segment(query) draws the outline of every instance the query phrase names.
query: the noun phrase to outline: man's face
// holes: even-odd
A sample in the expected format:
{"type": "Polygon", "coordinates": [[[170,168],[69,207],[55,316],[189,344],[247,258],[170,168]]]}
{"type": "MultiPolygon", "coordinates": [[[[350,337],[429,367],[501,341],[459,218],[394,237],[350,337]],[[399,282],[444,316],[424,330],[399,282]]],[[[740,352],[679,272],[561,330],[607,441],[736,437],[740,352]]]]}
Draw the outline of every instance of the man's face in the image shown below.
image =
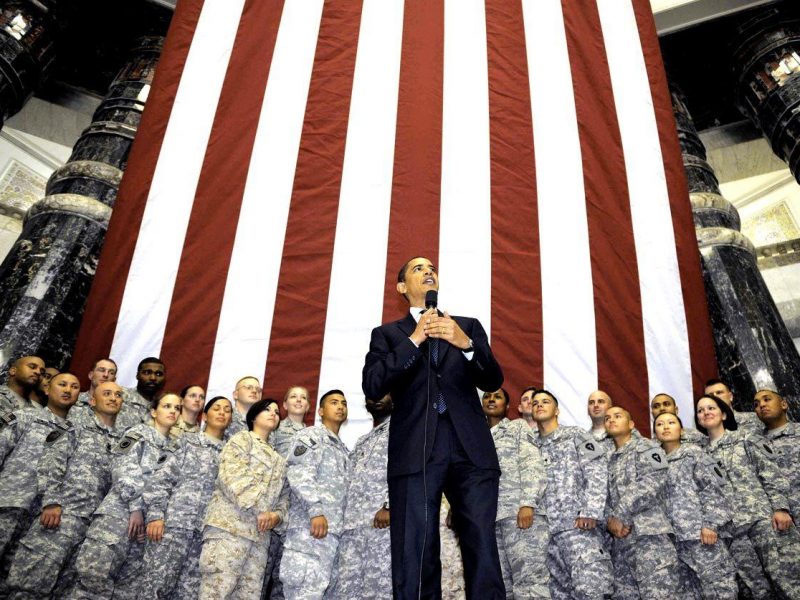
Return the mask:
{"type": "Polygon", "coordinates": [[[150,362],[142,364],[137,374],[137,387],[139,391],[151,396],[155,394],[164,387],[166,377],[165,368],[163,364],[155,362],[150,362]]]}
{"type": "Polygon", "coordinates": [[[484,392],[482,399],[483,412],[487,417],[500,418],[504,418],[506,411],[507,401],[502,390],[497,390],[493,392],[484,392]]]}
{"type": "Polygon", "coordinates": [[[348,411],[347,408],[347,402],[344,396],[340,394],[331,394],[325,398],[324,402],[319,409],[319,414],[322,420],[326,422],[342,424],[347,418],[348,411]]]}
{"type": "Polygon", "coordinates": [[[605,424],[606,430],[610,436],[614,437],[620,435],[629,434],[633,428],[633,423],[624,410],[618,407],[612,407],[607,410],[605,417],[605,424]]]}
{"type": "Polygon", "coordinates": [[[672,414],[677,414],[677,408],[674,401],[670,396],[659,394],[654,397],[651,403],[651,413],[654,419],[664,412],[668,412],[672,414]]]}
{"type": "Polygon", "coordinates": [[[9,369],[9,376],[20,386],[26,389],[31,390],[37,386],[45,369],[44,361],[40,358],[35,356],[28,356],[17,360],[13,366],[9,369]]]}
{"type": "Polygon", "coordinates": [[[80,384],[78,380],[74,375],[67,373],[62,373],[54,376],[50,382],[48,394],[48,405],[59,407],[64,409],[68,409],[76,403],[80,390],[80,384]]]}
{"type": "Polygon", "coordinates": [[[114,382],[108,381],[101,383],[95,387],[89,402],[96,412],[103,415],[112,416],[118,414],[122,406],[124,399],[122,388],[114,382]]]}
{"type": "Polygon", "coordinates": [[[386,394],[385,396],[377,400],[366,398],[365,401],[366,409],[373,417],[377,417],[387,415],[392,412],[393,406],[392,399],[390,394],[386,394]]]}
{"type": "Polygon", "coordinates": [[[245,378],[238,382],[237,386],[233,393],[233,399],[247,406],[250,406],[261,398],[262,389],[258,380],[254,378],[245,378]]]}
{"type": "Polygon", "coordinates": [[[521,415],[528,417],[532,416],[532,398],[535,390],[528,390],[522,394],[520,398],[518,410],[521,415]]]}
{"type": "Polygon", "coordinates": [[[716,397],[725,402],[730,406],[732,406],[733,394],[726,384],[722,383],[717,383],[705,388],[705,393],[716,397]]]}
{"type": "Polygon", "coordinates": [[[549,394],[543,393],[539,393],[534,395],[532,399],[533,419],[537,422],[545,422],[555,418],[558,414],[558,408],[554,400],[549,394]]]}
{"type": "Polygon", "coordinates": [[[754,398],[754,409],[757,415],[764,423],[772,420],[778,419],[784,415],[788,409],[788,403],[784,400],[776,393],[768,390],[762,390],[757,393],[754,398]]]}
{"type": "Polygon", "coordinates": [[[310,405],[308,397],[308,391],[303,387],[296,386],[289,389],[284,400],[283,405],[288,415],[302,418],[308,410],[310,405]]]}
{"type": "Polygon", "coordinates": [[[439,284],[436,268],[431,261],[423,257],[418,257],[410,260],[406,267],[404,282],[398,282],[397,287],[398,292],[407,296],[409,303],[413,306],[424,306],[425,297],[427,292],[431,290],[438,290],[439,284]]]}
{"type": "Polygon", "coordinates": [[[60,372],[52,367],[46,367],[42,373],[40,379],[38,386],[38,390],[46,395],[48,391],[49,384],[52,378],[60,372]]]}
{"type": "Polygon", "coordinates": [[[92,388],[95,388],[102,383],[108,381],[112,382],[116,381],[117,368],[113,362],[106,360],[100,360],[89,373],[88,376],[92,388]]]}
{"type": "Polygon", "coordinates": [[[601,390],[597,390],[589,396],[587,405],[590,418],[597,419],[604,417],[608,408],[612,405],[612,402],[610,396],[601,390]]]}

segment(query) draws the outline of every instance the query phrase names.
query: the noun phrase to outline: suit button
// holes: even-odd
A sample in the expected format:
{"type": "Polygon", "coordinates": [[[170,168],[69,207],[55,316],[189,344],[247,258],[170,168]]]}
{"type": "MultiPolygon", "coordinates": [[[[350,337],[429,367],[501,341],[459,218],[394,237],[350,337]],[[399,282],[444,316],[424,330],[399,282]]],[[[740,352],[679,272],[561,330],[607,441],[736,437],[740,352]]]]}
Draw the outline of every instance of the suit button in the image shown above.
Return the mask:
{"type": "Polygon", "coordinates": [[[437,378],[441,379],[442,375],[438,373],[437,374],[437,378]]]}

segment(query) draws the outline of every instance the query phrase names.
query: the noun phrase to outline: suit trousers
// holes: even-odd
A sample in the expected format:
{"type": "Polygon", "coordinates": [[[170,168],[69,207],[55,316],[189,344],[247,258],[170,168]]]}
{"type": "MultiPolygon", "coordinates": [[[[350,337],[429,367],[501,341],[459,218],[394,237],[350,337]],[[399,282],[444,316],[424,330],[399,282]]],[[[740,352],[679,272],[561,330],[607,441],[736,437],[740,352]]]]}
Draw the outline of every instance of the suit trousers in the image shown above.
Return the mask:
{"type": "Polygon", "coordinates": [[[502,576],[494,529],[497,507],[499,470],[478,468],[471,462],[458,438],[448,413],[435,417],[437,428],[430,457],[422,472],[389,478],[391,522],[392,577],[395,600],[441,599],[441,573],[439,527],[439,511],[443,492],[451,505],[453,526],[459,538],[464,569],[467,600],[504,600],[506,596],[502,576]]]}

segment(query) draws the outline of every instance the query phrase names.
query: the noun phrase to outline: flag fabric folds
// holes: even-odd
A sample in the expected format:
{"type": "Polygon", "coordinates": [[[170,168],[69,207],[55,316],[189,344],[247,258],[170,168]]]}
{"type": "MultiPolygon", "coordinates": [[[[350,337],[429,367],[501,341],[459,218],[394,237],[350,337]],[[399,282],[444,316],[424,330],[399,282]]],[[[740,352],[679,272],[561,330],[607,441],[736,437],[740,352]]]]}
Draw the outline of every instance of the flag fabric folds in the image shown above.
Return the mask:
{"type": "Polygon", "coordinates": [[[407,307],[394,289],[397,271],[406,259],[423,254],[437,262],[441,276],[440,306],[451,313],[479,317],[487,330],[514,400],[524,386],[547,386],[560,400],[561,422],[587,425],[586,396],[599,386],[631,412],[640,430],[649,431],[649,397],[663,391],[675,397],[686,422],[703,379],[717,374],[691,212],[663,66],[649,2],[642,0],[182,0],[178,3],[114,211],[73,358],[75,372],[86,372],[94,358],[109,355],[118,362],[121,383],[132,385],[138,360],[152,354],[165,360],[170,390],[197,383],[229,397],[238,378],[252,374],[264,380],[264,396],[280,398],[290,385],[308,386],[313,400],[332,387],[345,391],[352,416],[342,436],[350,442],[369,426],[359,381],[372,327],[402,317],[407,307]]]}

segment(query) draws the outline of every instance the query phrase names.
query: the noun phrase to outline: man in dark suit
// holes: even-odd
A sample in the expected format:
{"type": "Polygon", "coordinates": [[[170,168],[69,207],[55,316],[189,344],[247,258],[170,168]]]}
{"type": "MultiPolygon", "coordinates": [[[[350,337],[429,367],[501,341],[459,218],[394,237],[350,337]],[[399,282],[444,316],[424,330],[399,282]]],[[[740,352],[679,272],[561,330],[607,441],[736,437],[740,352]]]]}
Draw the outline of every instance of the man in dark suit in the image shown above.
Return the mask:
{"type": "Polygon", "coordinates": [[[398,276],[397,290],[409,301],[410,311],[404,319],[374,328],[363,372],[362,386],[366,397],[381,397],[391,392],[394,406],[389,439],[388,472],[393,587],[395,599],[441,598],[441,569],[438,525],[442,491],[452,506],[452,523],[460,539],[468,599],[492,600],[505,598],[494,531],[500,472],[495,447],[475,388],[494,391],[502,386],[503,373],[493,356],[484,329],[475,318],[451,317],[434,309],[424,310],[427,291],[438,290],[438,276],[432,261],[420,256],[405,263],[398,276]]]}

